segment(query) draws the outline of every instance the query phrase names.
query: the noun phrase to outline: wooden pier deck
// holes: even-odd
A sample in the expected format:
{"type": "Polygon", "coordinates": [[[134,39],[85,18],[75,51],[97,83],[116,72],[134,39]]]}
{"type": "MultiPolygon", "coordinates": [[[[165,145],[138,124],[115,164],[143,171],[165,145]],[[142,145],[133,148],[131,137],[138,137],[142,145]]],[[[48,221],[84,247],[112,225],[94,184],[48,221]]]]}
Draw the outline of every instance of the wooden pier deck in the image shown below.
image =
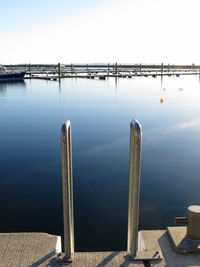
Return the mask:
{"type": "Polygon", "coordinates": [[[137,261],[132,261],[128,256],[127,252],[123,251],[99,252],[76,252],[75,255],[74,261],[70,263],[61,263],[56,260],[58,254],[61,250],[61,238],[58,236],[41,233],[0,233],[0,267],[28,267],[45,266],[56,267],[60,266],[81,267],[95,267],[93,266],[102,267],[104,266],[109,267],[148,267],[152,266],[159,267],[173,267],[200,266],[200,255],[185,255],[177,254],[173,249],[168,236],[166,230],[146,231],[140,231],[139,236],[146,250],[160,250],[163,256],[163,260],[137,261]]]}

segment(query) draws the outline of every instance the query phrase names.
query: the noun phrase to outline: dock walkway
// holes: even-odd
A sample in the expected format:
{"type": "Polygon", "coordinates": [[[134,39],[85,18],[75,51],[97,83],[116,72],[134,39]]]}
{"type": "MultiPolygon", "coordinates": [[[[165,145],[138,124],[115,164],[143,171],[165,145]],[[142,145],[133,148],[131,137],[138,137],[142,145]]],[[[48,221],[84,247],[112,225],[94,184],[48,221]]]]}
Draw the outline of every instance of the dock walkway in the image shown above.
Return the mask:
{"type": "Polygon", "coordinates": [[[114,251],[116,252],[76,252],[74,260],[72,263],[62,263],[56,261],[57,253],[61,252],[61,239],[59,236],[51,235],[44,233],[0,233],[0,267],[28,267],[45,266],[56,267],[60,266],[79,267],[95,267],[93,266],[101,267],[105,266],[110,267],[145,267],[149,266],[160,267],[173,267],[200,266],[200,255],[185,255],[177,254],[173,249],[168,237],[166,230],[152,230],[148,231],[140,231],[139,237],[147,250],[160,250],[163,255],[163,259],[154,261],[132,261],[126,252],[114,251]]]}
{"type": "Polygon", "coordinates": [[[8,72],[22,71],[26,71],[25,79],[35,79],[54,80],[58,80],[62,78],[78,78],[99,79],[104,80],[110,77],[121,78],[148,77],[152,77],[155,78],[159,76],[174,76],[178,77],[181,75],[200,75],[200,65],[170,65],[160,64],[156,65],[136,64],[117,64],[119,63],[111,64],[59,64],[30,64],[8,65],[4,65],[4,66],[8,72]]]}

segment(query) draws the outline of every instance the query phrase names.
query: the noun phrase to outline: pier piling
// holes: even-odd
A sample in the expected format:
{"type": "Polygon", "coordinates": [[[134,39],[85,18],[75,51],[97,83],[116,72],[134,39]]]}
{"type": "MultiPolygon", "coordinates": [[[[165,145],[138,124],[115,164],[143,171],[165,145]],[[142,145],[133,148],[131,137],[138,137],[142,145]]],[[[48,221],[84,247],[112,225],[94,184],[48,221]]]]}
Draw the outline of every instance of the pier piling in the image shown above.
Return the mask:
{"type": "Polygon", "coordinates": [[[60,78],[61,74],[61,67],[59,62],[58,64],[58,75],[60,78]]]}

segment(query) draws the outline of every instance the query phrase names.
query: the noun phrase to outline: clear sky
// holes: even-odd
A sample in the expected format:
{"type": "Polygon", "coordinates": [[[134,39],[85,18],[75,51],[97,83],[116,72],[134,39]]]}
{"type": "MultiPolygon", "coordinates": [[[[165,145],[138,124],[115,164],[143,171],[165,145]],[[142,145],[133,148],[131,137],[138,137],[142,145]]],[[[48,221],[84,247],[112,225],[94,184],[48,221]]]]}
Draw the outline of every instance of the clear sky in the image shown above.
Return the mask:
{"type": "Polygon", "coordinates": [[[200,0],[81,0],[13,0],[0,0],[0,63],[55,63],[59,62],[64,63],[111,63],[115,62],[128,63],[174,63],[200,64],[200,57],[199,52],[200,48],[199,23],[200,0]]]}

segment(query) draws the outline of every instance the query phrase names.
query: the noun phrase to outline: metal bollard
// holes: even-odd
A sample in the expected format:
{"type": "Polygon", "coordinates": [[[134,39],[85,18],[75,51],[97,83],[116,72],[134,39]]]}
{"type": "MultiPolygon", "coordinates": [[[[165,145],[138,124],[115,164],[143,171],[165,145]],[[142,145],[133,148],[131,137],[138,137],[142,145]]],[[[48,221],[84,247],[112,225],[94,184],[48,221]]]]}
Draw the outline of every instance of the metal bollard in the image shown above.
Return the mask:
{"type": "Polygon", "coordinates": [[[187,226],[187,230],[186,237],[187,237],[192,240],[200,240],[200,230],[199,232],[200,224],[200,205],[193,205],[188,207],[188,216],[186,217],[176,217],[175,220],[175,224],[178,225],[182,224],[180,225],[186,224],[187,226]]]}
{"type": "Polygon", "coordinates": [[[73,200],[73,188],[72,165],[72,152],[71,129],[71,125],[69,120],[62,125],[61,132],[61,144],[62,166],[62,178],[63,200],[63,208],[64,230],[64,253],[61,254],[59,260],[64,261],[72,261],[74,257],[74,223],[73,200]]]}
{"type": "Polygon", "coordinates": [[[129,195],[128,218],[128,233],[127,246],[127,250],[131,257],[135,257],[138,249],[138,229],[139,213],[140,179],[140,173],[141,151],[142,131],[140,123],[136,120],[132,120],[130,126],[130,151],[129,174],[129,195]]]}
{"type": "Polygon", "coordinates": [[[200,206],[198,205],[193,205],[188,207],[188,218],[187,233],[187,237],[193,240],[200,240],[200,230],[199,232],[200,226],[200,206]]]}

